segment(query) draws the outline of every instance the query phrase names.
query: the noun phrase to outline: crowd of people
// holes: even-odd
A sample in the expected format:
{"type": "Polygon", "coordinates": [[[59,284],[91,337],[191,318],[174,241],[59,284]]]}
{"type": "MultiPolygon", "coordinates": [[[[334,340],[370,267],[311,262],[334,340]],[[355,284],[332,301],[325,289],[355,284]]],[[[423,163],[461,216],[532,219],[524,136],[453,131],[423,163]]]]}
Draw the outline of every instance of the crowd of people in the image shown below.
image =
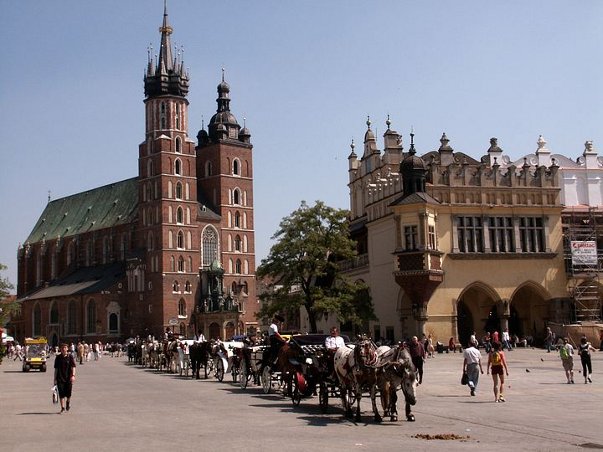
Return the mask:
{"type": "MultiPolygon", "coordinates": [[[[432,336],[424,334],[421,340],[415,335],[399,343],[408,350],[417,374],[417,384],[423,384],[424,376],[424,365],[428,358],[436,356],[436,352],[463,353],[463,384],[468,385],[470,396],[476,395],[480,377],[484,372],[481,347],[487,356],[485,362],[486,374],[491,375],[494,402],[498,403],[505,402],[505,377],[510,376],[505,351],[509,352],[522,345],[527,346],[530,342],[523,342],[514,335],[510,335],[507,328],[500,334],[496,331],[484,335],[480,344],[475,333],[471,334],[469,342],[465,349],[451,337],[447,346],[439,342],[434,346],[432,336]]],[[[58,390],[62,413],[69,410],[76,365],[82,365],[91,361],[98,361],[104,355],[119,357],[127,353],[128,344],[81,341],[62,344],[58,347],[47,347],[47,356],[55,355],[54,371],[54,382],[58,390]]],[[[581,337],[579,344],[573,345],[568,337],[557,338],[550,328],[546,329],[543,348],[549,353],[557,351],[568,384],[574,384],[574,354],[580,355],[581,371],[585,384],[593,383],[591,353],[598,351],[588,340],[586,336],[581,337]]],[[[266,341],[270,346],[270,355],[272,360],[276,359],[279,350],[288,340],[280,333],[283,318],[275,314],[266,335],[266,341]]],[[[328,353],[334,354],[337,349],[346,345],[336,326],[330,328],[330,334],[325,338],[324,345],[328,353]]],[[[7,358],[15,360],[23,360],[26,353],[25,347],[16,342],[7,344],[7,358]]],[[[207,340],[200,330],[195,336],[194,341],[199,343],[207,340]]],[[[170,340],[174,338],[172,333],[168,328],[165,333],[165,339],[170,340]]],[[[599,350],[603,351],[603,330],[600,339],[599,350]]],[[[183,347],[187,347],[186,341],[182,341],[183,347]]],[[[187,351],[183,348],[182,353],[187,351]]]]}

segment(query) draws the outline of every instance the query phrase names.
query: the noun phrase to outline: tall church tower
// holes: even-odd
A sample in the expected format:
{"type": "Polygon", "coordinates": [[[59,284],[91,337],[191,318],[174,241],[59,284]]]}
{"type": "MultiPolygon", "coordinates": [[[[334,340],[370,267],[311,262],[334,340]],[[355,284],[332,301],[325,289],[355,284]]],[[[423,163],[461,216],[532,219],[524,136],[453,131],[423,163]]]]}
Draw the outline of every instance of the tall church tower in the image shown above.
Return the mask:
{"type": "Polygon", "coordinates": [[[194,294],[196,289],[199,264],[199,232],[196,220],[198,207],[196,175],[196,159],[194,143],[188,136],[188,99],[189,78],[179,52],[174,56],[170,38],[173,29],[168,22],[167,8],[164,8],[163,22],[160,28],[161,42],[158,55],[153,56],[150,50],[144,78],[145,98],[145,140],[139,147],[139,190],[137,248],[146,250],[146,255],[129,261],[128,276],[144,286],[143,300],[138,301],[138,309],[143,309],[151,325],[175,326],[186,322],[187,313],[194,309],[194,294]]]}
{"type": "MultiPolygon", "coordinates": [[[[250,140],[250,131],[245,127],[241,128],[230,109],[230,86],[226,83],[223,72],[221,81],[218,86],[217,111],[210,120],[207,131],[203,129],[198,133],[197,160],[198,190],[206,199],[199,202],[204,202],[220,215],[220,255],[224,273],[224,292],[239,301],[242,314],[238,327],[240,331],[248,331],[250,326],[257,325],[257,320],[254,315],[257,310],[257,302],[255,290],[255,252],[252,147],[250,140]]],[[[202,262],[202,280],[204,279],[203,272],[210,262],[202,262]]]]}

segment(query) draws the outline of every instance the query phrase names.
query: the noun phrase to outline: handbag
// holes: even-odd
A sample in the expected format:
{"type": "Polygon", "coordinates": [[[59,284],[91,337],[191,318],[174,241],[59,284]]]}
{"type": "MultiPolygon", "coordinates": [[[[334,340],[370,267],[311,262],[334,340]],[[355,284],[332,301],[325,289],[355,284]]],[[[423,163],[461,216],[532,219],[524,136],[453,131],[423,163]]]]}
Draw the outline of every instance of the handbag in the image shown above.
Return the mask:
{"type": "Polygon", "coordinates": [[[467,372],[465,370],[462,375],[461,382],[462,385],[467,385],[469,381],[468,378],[467,372]]]}
{"type": "Polygon", "coordinates": [[[55,385],[51,388],[52,392],[52,400],[53,404],[57,404],[59,402],[59,398],[58,389],[56,385],[55,385]]]}

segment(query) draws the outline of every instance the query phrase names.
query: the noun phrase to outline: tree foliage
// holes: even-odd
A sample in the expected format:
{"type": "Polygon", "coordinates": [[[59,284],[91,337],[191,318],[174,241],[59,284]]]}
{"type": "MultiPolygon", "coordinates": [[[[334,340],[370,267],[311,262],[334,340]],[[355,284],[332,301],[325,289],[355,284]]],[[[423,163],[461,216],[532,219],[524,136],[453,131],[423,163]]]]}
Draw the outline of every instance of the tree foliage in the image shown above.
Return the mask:
{"type": "MultiPolygon", "coordinates": [[[[9,302],[5,302],[5,298],[10,294],[10,290],[13,290],[13,285],[9,282],[8,278],[0,278],[0,327],[4,326],[8,321],[12,313],[19,309],[19,305],[16,301],[8,303],[9,302]]],[[[7,267],[0,263],[0,272],[7,269],[7,267]]]]}
{"type": "Polygon", "coordinates": [[[317,332],[317,322],[325,313],[335,313],[341,322],[350,322],[357,325],[364,321],[374,317],[371,301],[362,295],[368,293],[364,284],[348,280],[340,274],[337,262],[355,256],[355,242],[348,237],[348,211],[329,207],[319,200],[312,208],[302,201],[301,206],[282,220],[277,231],[272,238],[276,242],[272,247],[267,258],[263,260],[257,272],[258,277],[270,279],[269,289],[262,297],[266,302],[259,314],[260,317],[269,316],[276,312],[294,312],[303,306],[308,315],[311,332],[317,332]]]}

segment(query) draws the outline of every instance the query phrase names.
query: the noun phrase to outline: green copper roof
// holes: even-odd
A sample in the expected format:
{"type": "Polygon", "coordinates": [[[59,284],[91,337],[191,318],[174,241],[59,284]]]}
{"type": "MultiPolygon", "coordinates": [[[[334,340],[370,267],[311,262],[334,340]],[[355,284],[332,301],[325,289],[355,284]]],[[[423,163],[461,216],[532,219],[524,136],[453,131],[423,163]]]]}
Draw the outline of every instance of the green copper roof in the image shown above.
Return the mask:
{"type": "Polygon", "coordinates": [[[67,237],[92,231],[132,223],[136,217],[138,201],[138,182],[136,177],[49,202],[26,241],[30,243],[35,243],[44,239],[53,240],[59,237],[67,237]]]}

